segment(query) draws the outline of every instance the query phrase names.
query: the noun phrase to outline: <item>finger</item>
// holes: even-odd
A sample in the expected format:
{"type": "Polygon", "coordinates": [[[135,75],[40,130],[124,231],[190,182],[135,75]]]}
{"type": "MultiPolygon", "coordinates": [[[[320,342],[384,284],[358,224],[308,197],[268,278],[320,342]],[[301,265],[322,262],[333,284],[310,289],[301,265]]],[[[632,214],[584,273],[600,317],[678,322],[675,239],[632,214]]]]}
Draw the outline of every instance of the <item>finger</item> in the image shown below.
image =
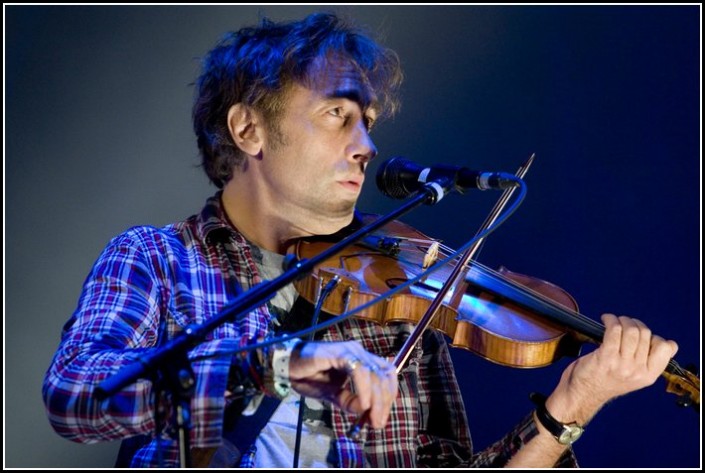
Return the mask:
{"type": "Polygon", "coordinates": [[[349,390],[353,395],[347,398],[347,405],[351,412],[359,413],[372,410],[381,391],[380,386],[380,381],[376,374],[377,370],[375,367],[367,365],[360,365],[351,376],[353,389],[349,390]]]}
{"type": "Polygon", "coordinates": [[[373,427],[378,428],[383,428],[387,423],[391,410],[392,406],[397,395],[398,385],[396,374],[394,371],[386,370],[388,371],[379,370],[376,374],[379,380],[378,391],[373,403],[370,416],[372,420],[373,427]]]}
{"type": "Polygon", "coordinates": [[[618,319],[622,329],[620,351],[620,355],[624,358],[629,360],[634,359],[640,342],[640,327],[636,324],[635,320],[625,316],[620,316],[618,319]]]}
{"type": "Polygon", "coordinates": [[[385,407],[384,403],[385,381],[378,367],[374,365],[370,366],[371,374],[371,402],[369,416],[372,427],[379,428],[384,425],[383,423],[385,414],[384,411],[385,407]]]}
{"type": "Polygon", "coordinates": [[[369,365],[365,362],[361,362],[351,374],[350,377],[353,384],[355,397],[350,400],[350,406],[356,413],[360,413],[369,410],[371,406],[372,396],[372,385],[373,381],[372,376],[372,371],[369,365]]]}
{"type": "Polygon", "coordinates": [[[646,366],[652,342],[652,332],[644,323],[637,319],[632,319],[639,332],[639,337],[636,349],[634,354],[635,358],[642,366],[646,366]]]}
{"type": "Polygon", "coordinates": [[[359,408],[359,398],[356,393],[346,388],[342,388],[336,395],[332,400],[332,402],[344,411],[351,414],[355,414],[359,415],[364,413],[366,410],[359,408]]]}
{"type": "Polygon", "coordinates": [[[381,428],[385,426],[389,417],[392,403],[396,397],[398,386],[394,365],[379,357],[371,355],[365,357],[365,361],[355,366],[355,370],[352,374],[352,379],[356,396],[347,398],[349,411],[357,412],[361,411],[365,413],[365,419],[374,428],[381,428]]]}
{"type": "Polygon", "coordinates": [[[670,360],[674,357],[678,350],[678,346],[676,342],[672,340],[666,340],[657,335],[654,334],[650,348],[650,352],[647,361],[647,368],[650,372],[659,374],[663,371],[670,360]]]}
{"type": "Polygon", "coordinates": [[[373,366],[371,367],[371,378],[372,382],[370,389],[371,399],[369,413],[369,419],[370,423],[373,428],[381,428],[384,424],[385,410],[384,401],[384,382],[380,377],[379,371],[377,367],[373,366]]]}
{"type": "Polygon", "coordinates": [[[348,376],[351,376],[355,371],[361,364],[362,363],[359,358],[353,357],[348,359],[345,362],[345,370],[348,376]]]}
{"type": "Polygon", "coordinates": [[[614,314],[606,313],[601,316],[603,322],[605,325],[605,333],[603,337],[603,342],[597,352],[598,356],[601,354],[604,359],[612,359],[618,356],[621,343],[622,327],[617,318],[614,314]]]}
{"type": "Polygon", "coordinates": [[[370,423],[374,428],[383,428],[386,424],[389,417],[392,405],[397,396],[398,384],[395,365],[384,358],[372,356],[370,362],[372,387],[371,394],[372,392],[371,406],[369,415],[370,423]]]}

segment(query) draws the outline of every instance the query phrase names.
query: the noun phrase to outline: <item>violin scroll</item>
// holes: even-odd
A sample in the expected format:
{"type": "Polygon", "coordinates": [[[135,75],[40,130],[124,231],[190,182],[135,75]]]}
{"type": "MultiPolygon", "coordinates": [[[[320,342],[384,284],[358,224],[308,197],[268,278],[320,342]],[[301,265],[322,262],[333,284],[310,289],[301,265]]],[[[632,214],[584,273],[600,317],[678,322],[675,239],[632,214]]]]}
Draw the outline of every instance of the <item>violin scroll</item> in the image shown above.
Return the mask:
{"type": "MultiPolygon", "coordinates": [[[[461,283],[439,305],[431,326],[450,338],[452,347],[466,349],[495,363],[518,368],[536,368],[549,365],[563,357],[578,357],[584,343],[600,344],[605,331],[603,325],[579,313],[576,300],[563,289],[547,281],[501,268],[496,272],[473,260],[461,283]]],[[[338,315],[365,306],[356,312],[356,318],[383,325],[400,322],[418,325],[435,300],[449,272],[444,268],[392,295],[379,298],[386,292],[414,278],[433,264],[440,256],[444,258],[453,251],[410,226],[395,221],[316,267],[311,276],[296,281],[295,285],[301,297],[312,304],[316,304],[324,286],[333,279],[340,281],[321,303],[322,310],[329,314],[338,315]]],[[[679,405],[692,407],[699,412],[700,398],[700,382],[698,376],[680,366],[672,359],[663,374],[667,381],[666,391],[677,395],[679,405]]],[[[297,260],[309,258],[326,250],[333,243],[327,238],[301,239],[289,250],[297,260]]],[[[374,216],[362,215],[363,222],[374,216]]],[[[459,266],[456,259],[450,266],[459,266]]]]}
{"type": "Polygon", "coordinates": [[[677,403],[682,407],[691,407],[699,413],[700,399],[700,379],[692,372],[681,368],[675,361],[671,361],[662,376],[667,380],[666,392],[676,394],[678,397],[677,403]]]}

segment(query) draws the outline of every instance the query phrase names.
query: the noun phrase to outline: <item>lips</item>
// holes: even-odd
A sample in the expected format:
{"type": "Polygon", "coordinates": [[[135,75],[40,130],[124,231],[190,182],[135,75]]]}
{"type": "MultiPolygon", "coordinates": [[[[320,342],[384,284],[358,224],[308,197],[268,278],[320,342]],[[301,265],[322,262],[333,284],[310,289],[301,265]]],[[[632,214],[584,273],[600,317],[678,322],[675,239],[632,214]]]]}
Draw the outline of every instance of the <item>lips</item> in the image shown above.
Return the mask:
{"type": "Polygon", "coordinates": [[[355,177],[357,178],[352,178],[338,181],[342,186],[349,190],[358,192],[361,188],[364,178],[360,177],[355,177]]]}

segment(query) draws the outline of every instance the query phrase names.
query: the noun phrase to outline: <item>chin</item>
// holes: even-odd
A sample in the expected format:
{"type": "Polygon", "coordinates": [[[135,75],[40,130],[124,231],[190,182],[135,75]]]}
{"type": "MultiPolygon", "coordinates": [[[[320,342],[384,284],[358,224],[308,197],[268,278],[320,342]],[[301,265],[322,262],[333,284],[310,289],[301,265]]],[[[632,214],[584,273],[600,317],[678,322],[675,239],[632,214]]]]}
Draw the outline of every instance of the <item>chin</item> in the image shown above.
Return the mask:
{"type": "Polygon", "coordinates": [[[326,215],[322,214],[313,222],[311,226],[312,234],[317,235],[329,235],[337,232],[352,222],[354,215],[354,206],[351,206],[344,211],[332,212],[326,215]]]}

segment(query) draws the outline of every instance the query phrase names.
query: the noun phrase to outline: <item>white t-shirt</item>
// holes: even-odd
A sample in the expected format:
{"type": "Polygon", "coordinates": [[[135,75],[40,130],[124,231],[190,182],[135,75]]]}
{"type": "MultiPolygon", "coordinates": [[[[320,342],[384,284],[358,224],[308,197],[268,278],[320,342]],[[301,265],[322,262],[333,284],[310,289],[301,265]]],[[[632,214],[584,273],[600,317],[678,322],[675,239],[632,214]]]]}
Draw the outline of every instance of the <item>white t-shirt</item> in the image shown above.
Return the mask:
{"type": "MultiPolygon", "coordinates": [[[[281,402],[255,441],[256,450],[255,463],[256,468],[291,468],[293,463],[300,399],[299,393],[292,392],[281,402]]],[[[306,397],[298,464],[300,468],[332,467],[337,464],[334,437],[330,417],[330,409],[324,409],[322,402],[306,397]]],[[[253,257],[263,279],[268,280],[274,279],[283,273],[284,256],[252,245],[253,257]]],[[[271,313],[282,316],[290,311],[297,296],[296,288],[291,284],[282,289],[269,301],[271,313]]]]}

